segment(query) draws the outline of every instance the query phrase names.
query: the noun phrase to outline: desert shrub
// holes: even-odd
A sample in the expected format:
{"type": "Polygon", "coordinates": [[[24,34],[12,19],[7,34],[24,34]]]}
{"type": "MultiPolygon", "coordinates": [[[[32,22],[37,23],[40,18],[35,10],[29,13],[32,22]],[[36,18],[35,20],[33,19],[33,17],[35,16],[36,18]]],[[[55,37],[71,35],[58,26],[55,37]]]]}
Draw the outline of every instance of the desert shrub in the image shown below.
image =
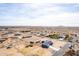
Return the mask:
{"type": "Polygon", "coordinates": [[[40,43],[40,41],[36,41],[36,43],[40,43]]]}
{"type": "Polygon", "coordinates": [[[21,31],[22,33],[27,32],[31,32],[27,30],[28,31],[21,31]]]}
{"type": "Polygon", "coordinates": [[[34,44],[34,42],[30,41],[30,44],[34,44]]]}
{"type": "Polygon", "coordinates": [[[76,40],[77,43],[79,43],[79,40],[76,40]]]}
{"type": "Polygon", "coordinates": [[[53,39],[59,39],[59,35],[58,34],[54,34],[52,35],[46,36],[53,39]]]}
{"type": "Polygon", "coordinates": [[[74,38],[70,37],[68,39],[69,42],[72,42],[72,39],[74,38]]]}
{"type": "Polygon", "coordinates": [[[0,43],[2,43],[6,40],[0,40],[0,43]]]}
{"type": "Polygon", "coordinates": [[[24,47],[26,48],[30,47],[28,46],[28,45],[24,47]]]}
{"type": "Polygon", "coordinates": [[[76,51],[72,49],[68,51],[63,55],[66,56],[79,56],[79,50],[76,51]]]}
{"type": "Polygon", "coordinates": [[[67,40],[69,39],[69,35],[67,33],[67,36],[66,34],[64,39],[67,40]]]}
{"type": "Polygon", "coordinates": [[[9,49],[12,47],[9,46],[5,48],[9,49]]]}
{"type": "Polygon", "coordinates": [[[79,50],[76,51],[76,56],[79,56],[79,50]]]}
{"type": "Polygon", "coordinates": [[[33,47],[33,45],[31,43],[30,45],[26,45],[25,48],[33,47]]]}
{"type": "Polygon", "coordinates": [[[33,47],[33,45],[29,45],[29,47],[33,47]]]}
{"type": "Polygon", "coordinates": [[[66,56],[75,56],[75,50],[72,49],[68,51],[63,55],[66,56]]]}

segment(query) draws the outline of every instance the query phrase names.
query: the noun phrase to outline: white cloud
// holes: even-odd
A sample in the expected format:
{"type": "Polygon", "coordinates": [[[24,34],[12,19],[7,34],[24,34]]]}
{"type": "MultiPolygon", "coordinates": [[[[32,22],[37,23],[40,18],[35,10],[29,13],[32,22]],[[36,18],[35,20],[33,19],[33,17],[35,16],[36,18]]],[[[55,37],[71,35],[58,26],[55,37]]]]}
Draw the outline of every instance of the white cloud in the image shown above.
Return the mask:
{"type": "MultiPolygon", "coordinates": [[[[27,3],[29,4],[21,4],[21,7],[20,5],[17,9],[17,7],[13,9],[13,8],[7,11],[9,12],[13,12],[10,14],[6,13],[7,15],[5,16],[1,16],[0,19],[4,19],[2,21],[2,23],[0,23],[1,25],[3,22],[3,25],[24,25],[39,26],[60,26],[58,25],[67,26],[79,26],[79,12],[73,12],[75,13],[71,12],[64,11],[60,10],[64,7],[60,7],[54,4],[31,4],[27,3]]],[[[74,6],[79,6],[77,5],[76,5],[74,6]]]]}
{"type": "MultiPolygon", "coordinates": [[[[39,17],[32,19],[26,17],[22,17],[16,18],[18,17],[6,17],[6,19],[11,19],[9,21],[5,20],[5,24],[4,25],[8,24],[9,25],[25,25],[38,26],[61,26],[59,25],[66,26],[78,26],[79,24],[79,13],[62,13],[60,14],[50,14],[39,17]],[[11,22],[11,23],[10,24],[10,22],[11,22]]],[[[5,19],[5,18],[4,17],[4,19],[5,19]]]]}
{"type": "Polygon", "coordinates": [[[54,15],[47,15],[33,20],[28,24],[35,25],[40,25],[43,26],[41,25],[46,26],[56,26],[60,25],[67,26],[78,26],[79,24],[79,19],[78,21],[79,17],[79,13],[60,13],[62,14],[54,15]]]}

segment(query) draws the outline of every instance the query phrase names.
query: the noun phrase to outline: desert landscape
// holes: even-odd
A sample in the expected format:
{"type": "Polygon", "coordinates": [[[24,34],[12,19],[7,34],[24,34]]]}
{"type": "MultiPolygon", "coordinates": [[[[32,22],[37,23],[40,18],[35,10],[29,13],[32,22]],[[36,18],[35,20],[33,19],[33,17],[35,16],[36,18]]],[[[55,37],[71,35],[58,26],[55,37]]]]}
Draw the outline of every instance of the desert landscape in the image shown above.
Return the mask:
{"type": "Polygon", "coordinates": [[[54,27],[38,26],[0,26],[0,56],[79,56],[79,27],[66,27],[62,26],[54,27]]]}

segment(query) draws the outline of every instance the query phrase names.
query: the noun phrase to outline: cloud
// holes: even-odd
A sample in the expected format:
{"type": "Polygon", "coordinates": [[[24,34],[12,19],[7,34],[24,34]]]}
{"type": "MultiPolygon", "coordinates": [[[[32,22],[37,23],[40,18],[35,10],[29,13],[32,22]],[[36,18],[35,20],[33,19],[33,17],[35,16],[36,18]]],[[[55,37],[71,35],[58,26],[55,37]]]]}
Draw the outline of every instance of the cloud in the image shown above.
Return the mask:
{"type": "Polygon", "coordinates": [[[47,15],[33,20],[33,21],[32,23],[31,21],[31,26],[33,22],[33,26],[34,25],[38,25],[43,26],[41,25],[46,26],[57,26],[61,25],[68,26],[78,26],[79,24],[79,23],[78,19],[79,15],[78,16],[79,13],[65,13],[63,14],[64,13],[57,15],[47,15]]]}
{"type": "Polygon", "coordinates": [[[0,4],[0,25],[24,25],[39,26],[60,26],[58,25],[67,26],[79,26],[79,19],[78,21],[79,17],[79,4],[54,4],[50,3],[46,4],[35,4],[29,3],[25,4],[21,3],[23,4],[0,4]]]}

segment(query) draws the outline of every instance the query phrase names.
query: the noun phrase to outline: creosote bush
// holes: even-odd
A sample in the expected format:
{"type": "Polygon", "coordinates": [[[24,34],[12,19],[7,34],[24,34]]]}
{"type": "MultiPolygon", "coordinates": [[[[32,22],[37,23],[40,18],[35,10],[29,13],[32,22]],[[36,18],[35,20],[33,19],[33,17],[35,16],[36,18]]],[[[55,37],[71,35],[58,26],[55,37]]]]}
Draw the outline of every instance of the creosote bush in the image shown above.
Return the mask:
{"type": "Polygon", "coordinates": [[[52,35],[48,35],[47,37],[54,39],[59,39],[59,35],[58,34],[54,34],[52,35]]]}
{"type": "Polygon", "coordinates": [[[66,52],[65,52],[64,56],[79,56],[79,50],[75,51],[76,50],[72,49],[70,50],[66,52]]]}

